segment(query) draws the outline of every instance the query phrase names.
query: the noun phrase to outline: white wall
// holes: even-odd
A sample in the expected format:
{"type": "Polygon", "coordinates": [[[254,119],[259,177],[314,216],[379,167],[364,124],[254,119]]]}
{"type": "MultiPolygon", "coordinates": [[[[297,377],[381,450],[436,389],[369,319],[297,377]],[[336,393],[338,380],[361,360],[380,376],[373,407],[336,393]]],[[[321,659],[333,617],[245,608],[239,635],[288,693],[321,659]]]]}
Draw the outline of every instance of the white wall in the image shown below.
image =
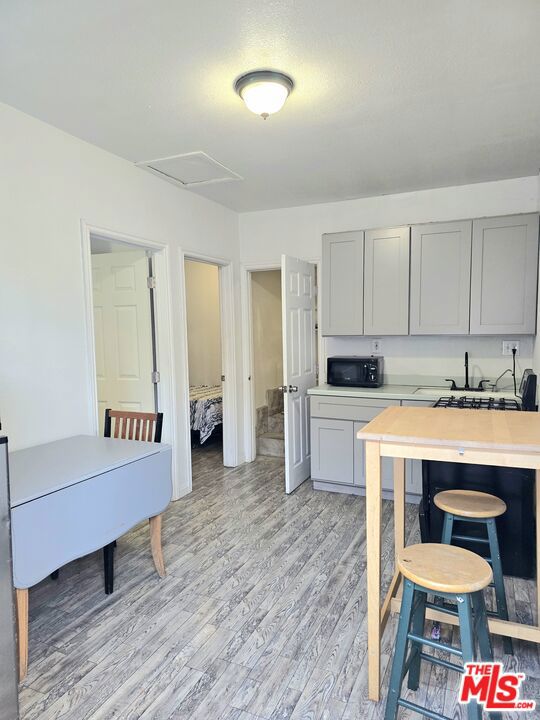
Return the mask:
{"type": "MultiPolygon", "coordinates": [[[[538,176],[516,179],[322,204],[241,214],[239,222],[241,262],[250,264],[278,262],[282,253],[312,260],[321,258],[321,237],[324,233],[499,215],[539,211],[540,207],[538,176]]],[[[453,376],[463,376],[463,353],[468,350],[477,376],[495,377],[508,366],[508,359],[501,356],[500,339],[488,337],[401,337],[383,338],[382,353],[385,357],[385,367],[390,376],[418,376],[437,379],[453,376]]],[[[325,354],[371,354],[371,344],[369,338],[332,338],[324,340],[325,354]]],[[[519,365],[522,369],[533,364],[533,338],[519,338],[522,344],[519,365]]],[[[535,367],[540,371],[540,349],[536,349],[535,367]]]]}
{"type": "Polygon", "coordinates": [[[217,266],[207,263],[185,260],[185,282],[188,347],[189,379],[190,386],[199,385],[218,385],[221,381],[221,333],[219,279],[219,271],[217,266]]]}
{"type": "Polygon", "coordinates": [[[254,381],[255,385],[255,408],[260,407],[266,404],[266,390],[280,386],[283,382],[282,322],[281,285],[281,270],[271,270],[269,271],[254,272],[251,274],[252,288],[253,352],[254,381]]]}
{"type": "MultiPolygon", "coordinates": [[[[91,426],[81,247],[81,218],[92,225],[166,244],[170,247],[170,275],[172,295],[178,434],[176,449],[180,469],[185,468],[188,432],[181,411],[187,402],[187,389],[184,385],[185,370],[179,350],[182,346],[182,280],[180,270],[180,248],[234,260],[238,276],[238,236],[237,213],[163,181],[125,161],[6,106],[0,105],[0,156],[2,171],[0,175],[0,307],[2,311],[0,366],[0,417],[13,449],[89,431],[91,426]]],[[[240,337],[237,338],[236,357],[241,357],[240,337]]],[[[181,474],[180,481],[185,485],[188,478],[181,474]]],[[[239,292],[236,309],[239,318],[239,292]]]]}

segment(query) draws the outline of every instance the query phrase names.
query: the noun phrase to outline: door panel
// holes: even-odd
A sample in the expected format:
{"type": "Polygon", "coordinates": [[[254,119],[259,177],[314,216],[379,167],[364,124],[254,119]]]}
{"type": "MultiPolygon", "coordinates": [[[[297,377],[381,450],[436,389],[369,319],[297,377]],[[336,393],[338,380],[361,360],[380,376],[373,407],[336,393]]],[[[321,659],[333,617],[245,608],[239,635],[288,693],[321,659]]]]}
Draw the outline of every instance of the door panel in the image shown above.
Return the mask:
{"type": "Polygon", "coordinates": [[[471,220],[448,223],[437,223],[425,225],[413,226],[411,244],[410,334],[469,334],[470,271],[471,265],[471,220]]]}
{"type": "Polygon", "coordinates": [[[315,305],[315,268],[313,264],[283,255],[282,260],[282,321],[283,343],[283,383],[287,390],[284,399],[285,435],[285,464],[286,492],[290,493],[310,476],[310,420],[308,389],[316,384],[315,305]]]}
{"type": "Polygon", "coordinates": [[[364,335],[407,335],[409,331],[409,267],[410,227],[399,227],[397,228],[367,231],[365,232],[364,289],[364,335]]]}
{"type": "Polygon", "coordinates": [[[473,222],[472,276],[471,291],[471,334],[521,334],[534,333],[536,329],[536,303],[538,267],[538,214],[479,219],[473,222]]]}
{"type": "Polygon", "coordinates": [[[364,235],[363,231],[356,231],[322,235],[322,335],[361,335],[363,331],[363,257],[364,235]]]}
{"type": "Polygon", "coordinates": [[[103,431],[104,411],[107,407],[129,410],[155,412],[154,388],[152,382],[153,359],[152,354],[153,343],[150,310],[150,293],[147,285],[148,261],[145,251],[136,250],[92,255],[95,350],[100,433],[103,431]]]}
{"type": "Polygon", "coordinates": [[[314,479],[323,481],[349,485],[353,484],[354,449],[353,423],[349,421],[313,418],[311,422],[312,444],[315,454],[312,461],[312,470],[314,479]]]}

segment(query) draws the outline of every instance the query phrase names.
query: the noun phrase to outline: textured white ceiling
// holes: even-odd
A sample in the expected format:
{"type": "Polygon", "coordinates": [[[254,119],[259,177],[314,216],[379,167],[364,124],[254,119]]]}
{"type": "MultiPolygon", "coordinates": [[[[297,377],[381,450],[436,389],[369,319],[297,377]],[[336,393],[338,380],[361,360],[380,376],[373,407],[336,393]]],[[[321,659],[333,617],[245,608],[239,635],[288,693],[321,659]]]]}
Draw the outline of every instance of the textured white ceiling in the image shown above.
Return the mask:
{"type": "Polygon", "coordinates": [[[242,181],[204,186],[194,191],[241,211],[320,202],[536,174],[540,165],[540,1],[534,0],[164,0],[4,0],[0,4],[0,100],[130,160],[137,161],[202,150],[242,176],[242,181]],[[282,112],[264,121],[248,111],[231,89],[238,74],[260,67],[276,68],[292,75],[297,85],[282,112]]]}

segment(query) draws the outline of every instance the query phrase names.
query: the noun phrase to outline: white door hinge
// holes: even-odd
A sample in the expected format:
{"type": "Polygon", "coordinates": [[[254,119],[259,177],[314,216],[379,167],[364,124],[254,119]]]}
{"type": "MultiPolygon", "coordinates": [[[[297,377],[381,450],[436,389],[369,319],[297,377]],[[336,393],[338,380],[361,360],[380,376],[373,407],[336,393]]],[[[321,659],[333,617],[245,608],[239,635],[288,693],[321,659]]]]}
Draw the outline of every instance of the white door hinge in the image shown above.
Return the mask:
{"type": "Polygon", "coordinates": [[[147,279],[147,287],[150,289],[155,289],[156,287],[156,280],[154,276],[149,276],[147,279]]]}
{"type": "Polygon", "coordinates": [[[151,376],[153,385],[154,384],[156,384],[160,382],[160,372],[158,371],[153,371],[151,376]]]}

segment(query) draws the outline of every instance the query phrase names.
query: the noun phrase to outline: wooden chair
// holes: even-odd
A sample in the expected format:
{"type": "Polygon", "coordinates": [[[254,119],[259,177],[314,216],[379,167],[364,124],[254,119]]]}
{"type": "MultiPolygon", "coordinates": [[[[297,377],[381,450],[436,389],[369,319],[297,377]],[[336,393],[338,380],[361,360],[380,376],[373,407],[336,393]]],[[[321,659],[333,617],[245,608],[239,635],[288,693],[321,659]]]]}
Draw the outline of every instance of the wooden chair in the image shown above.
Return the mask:
{"type": "MultiPolygon", "coordinates": [[[[147,413],[105,409],[104,437],[160,443],[162,434],[163,413],[147,413]]],[[[165,568],[161,548],[161,528],[162,516],[159,515],[149,519],[150,527],[152,553],[155,565],[160,577],[165,577],[165,568]]],[[[103,548],[105,594],[112,594],[114,587],[114,550],[116,546],[116,540],[103,548]]]]}

